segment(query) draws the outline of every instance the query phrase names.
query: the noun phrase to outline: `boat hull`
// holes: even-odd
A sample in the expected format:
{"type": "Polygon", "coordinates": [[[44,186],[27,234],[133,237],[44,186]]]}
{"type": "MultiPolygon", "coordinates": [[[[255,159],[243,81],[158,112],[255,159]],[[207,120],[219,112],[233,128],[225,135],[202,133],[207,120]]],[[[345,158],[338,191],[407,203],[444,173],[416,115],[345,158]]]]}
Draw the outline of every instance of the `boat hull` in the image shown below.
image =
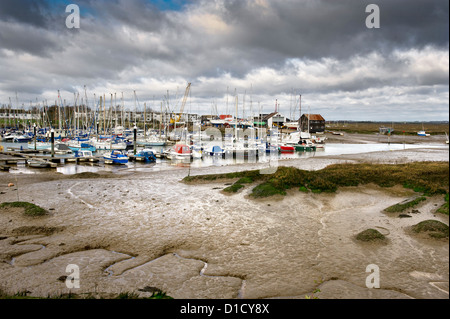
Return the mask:
{"type": "Polygon", "coordinates": [[[293,152],[295,151],[295,147],[291,146],[279,146],[279,148],[280,152],[284,152],[282,153],[287,152],[285,153],[289,152],[293,152]]]}
{"type": "Polygon", "coordinates": [[[307,152],[310,151],[314,151],[316,150],[316,146],[302,145],[296,145],[295,148],[296,151],[300,152],[307,151],[307,152]]]}

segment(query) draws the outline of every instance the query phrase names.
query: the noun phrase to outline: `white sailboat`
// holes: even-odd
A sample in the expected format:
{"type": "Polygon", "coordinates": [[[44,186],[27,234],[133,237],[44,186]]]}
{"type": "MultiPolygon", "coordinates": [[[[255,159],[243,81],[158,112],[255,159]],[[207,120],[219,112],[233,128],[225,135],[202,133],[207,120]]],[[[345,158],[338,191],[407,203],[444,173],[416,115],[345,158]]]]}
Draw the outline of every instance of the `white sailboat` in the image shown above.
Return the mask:
{"type": "Polygon", "coordinates": [[[425,132],[424,127],[422,123],[422,130],[417,132],[418,137],[419,136],[423,136],[427,137],[431,135],[430,134],[425,132]]]}

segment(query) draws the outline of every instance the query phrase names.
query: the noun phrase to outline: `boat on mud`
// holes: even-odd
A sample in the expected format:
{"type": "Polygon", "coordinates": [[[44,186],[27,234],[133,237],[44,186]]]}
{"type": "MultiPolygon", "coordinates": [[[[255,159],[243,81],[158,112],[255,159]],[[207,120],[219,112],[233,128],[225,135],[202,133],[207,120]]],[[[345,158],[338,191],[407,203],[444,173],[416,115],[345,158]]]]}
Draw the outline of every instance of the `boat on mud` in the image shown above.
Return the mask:
{"type": "Polygon", "coordinates": [[[94,157],[92,151],[84,149],[82,149],[78,151],[75,151],[75,157],[72,159],[77,160],[79,161],[77,162],[94,162],[98,161],[98,158],[94,157]]]}
{"type": "Polygon", "coordinates": [[[417,133],[418,136],[423,136],[427,137],[431,135],[429,133],[425,133],[427,132],[423,130],[418,132],[417,133]]]}
{"type": "Polygon", "coordinates": [[[143,149],[136,153],[136,155],[134,155],[134,159],[137,161],[148,163],[152,163],[156,162],[156,157],[153,151],[154,150],[147,149],[143,149]]]}
{"type": "Polygon", "coordinates": [[[30,167],[35,168],[48,168],[52,167],[52,163],[43,159],[35,158],[31,158],[26,160],[26,164],[30,167]]]}
{"type": "Polygon", "coordinates": [[[128,163],[128,157],[119,150],[114,150],[110,152],[112,153],[106,154],[103,156],[105,164],[111,164],[124,165],[128,163]]]}
{"type": "Polygon", "coordinates": [[[221,146],[215,145],[214,146],[210,146],[205,149],[204,150],[204,154],[207,154],[211,156],[217,156],[221,157],[224,156],[225,152],[225,151],[221,146]]]}
{"type": "Polygon", "coordinates": [[[192,155],[192,152],[190,148],[187,144],[183,144],[179,143],[172,148],[168,151],[166,156],[167,158],[172,160],[181,159],[190,159],[192,155]]]}

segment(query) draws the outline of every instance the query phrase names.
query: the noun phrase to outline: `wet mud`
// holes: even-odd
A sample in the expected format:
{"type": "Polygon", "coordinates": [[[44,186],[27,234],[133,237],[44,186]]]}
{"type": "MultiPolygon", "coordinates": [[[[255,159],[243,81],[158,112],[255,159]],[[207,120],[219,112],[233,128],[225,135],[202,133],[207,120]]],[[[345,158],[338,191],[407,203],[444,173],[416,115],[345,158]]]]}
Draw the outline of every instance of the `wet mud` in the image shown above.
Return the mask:
{"type": "MultiPolygon", "coordinates": [[[[68,293],[94,293],[105,296],[122,292],[135,292],[144,297],[153,293],[144,287],[154,287],[176,298],[304,298],[319,289],[314,295],[320,298],[448,298],[449,266],[449,240],[435,240],[412,236],[408,229],[422,220],[435,219],[448,225],[448,216],[434,213],[445,200],[439,196],[429,198],[413,209],[420,212],[405,211],[411,218],[399,218],[400,213],[385,213],[385,208],[418,195],[400,186],[382,188],[372,185],[341,188],[334,194],[314,194],[290,190],[286,196],[259,200],[249,199],[250,184],[234,195],[224,194],[225,181],[187,185],[179,181],[189,174],[219,173],[259,168],[264,164],[246,164],[236,166],[210,167],[193,170],[186,168],[147,172],[132,172],[106,178],[53,178],[34,176],[31,181],[20,175],[12,179],[17,188],[6,187],[11,175],[1,174],[1,202],[20,200],[31,202],[51,212],[48,216],[30,218],[13,209],[0,211],[0,290],[12,294],[27,290],[30,296],[44,297],[68,293]],[[354,236],[368,228],[376,229],[388,239],[383,244],[357,242],[354,236]],[[366,266],[377,264],[380,270],[380,289],[366,288],[366,266]],[[80,272],[80,289],[68,289],[64,277],[69,275],[65,268],[71,264],[78,265],[80,272]]],[[[423,153],[437,160],[449,155],[448,149],[443,151],[412,150],[335,158],[326,157],[287,161],[279,164],[314,170],[338,162],[406,162],[414,160],[423,153]]]]}

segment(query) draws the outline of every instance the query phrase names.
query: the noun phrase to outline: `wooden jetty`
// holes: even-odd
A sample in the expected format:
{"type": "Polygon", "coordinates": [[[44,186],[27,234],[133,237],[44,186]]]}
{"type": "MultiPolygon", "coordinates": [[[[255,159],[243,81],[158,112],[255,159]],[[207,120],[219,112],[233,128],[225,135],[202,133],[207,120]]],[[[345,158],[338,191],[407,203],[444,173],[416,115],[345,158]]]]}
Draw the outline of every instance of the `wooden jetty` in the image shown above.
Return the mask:
{"type": "Polygon", "coordinates": [[[16,165],[19,163],[24,163],[29,166],[37,168],[40,167],[49,167],[56,168],[59,164],[63,164],[67,162],[73,162],[77,163],[82,162],[97,162],[104,156],[92,156],[88,158],[87,157],[61,156],[56,155],[51,157],[48,155],[46,155],[42,152],[31,150],[12,150],[10,149],[7,151],[0,152],[0,170],[9,170],[8,164],[16,165]]]}

